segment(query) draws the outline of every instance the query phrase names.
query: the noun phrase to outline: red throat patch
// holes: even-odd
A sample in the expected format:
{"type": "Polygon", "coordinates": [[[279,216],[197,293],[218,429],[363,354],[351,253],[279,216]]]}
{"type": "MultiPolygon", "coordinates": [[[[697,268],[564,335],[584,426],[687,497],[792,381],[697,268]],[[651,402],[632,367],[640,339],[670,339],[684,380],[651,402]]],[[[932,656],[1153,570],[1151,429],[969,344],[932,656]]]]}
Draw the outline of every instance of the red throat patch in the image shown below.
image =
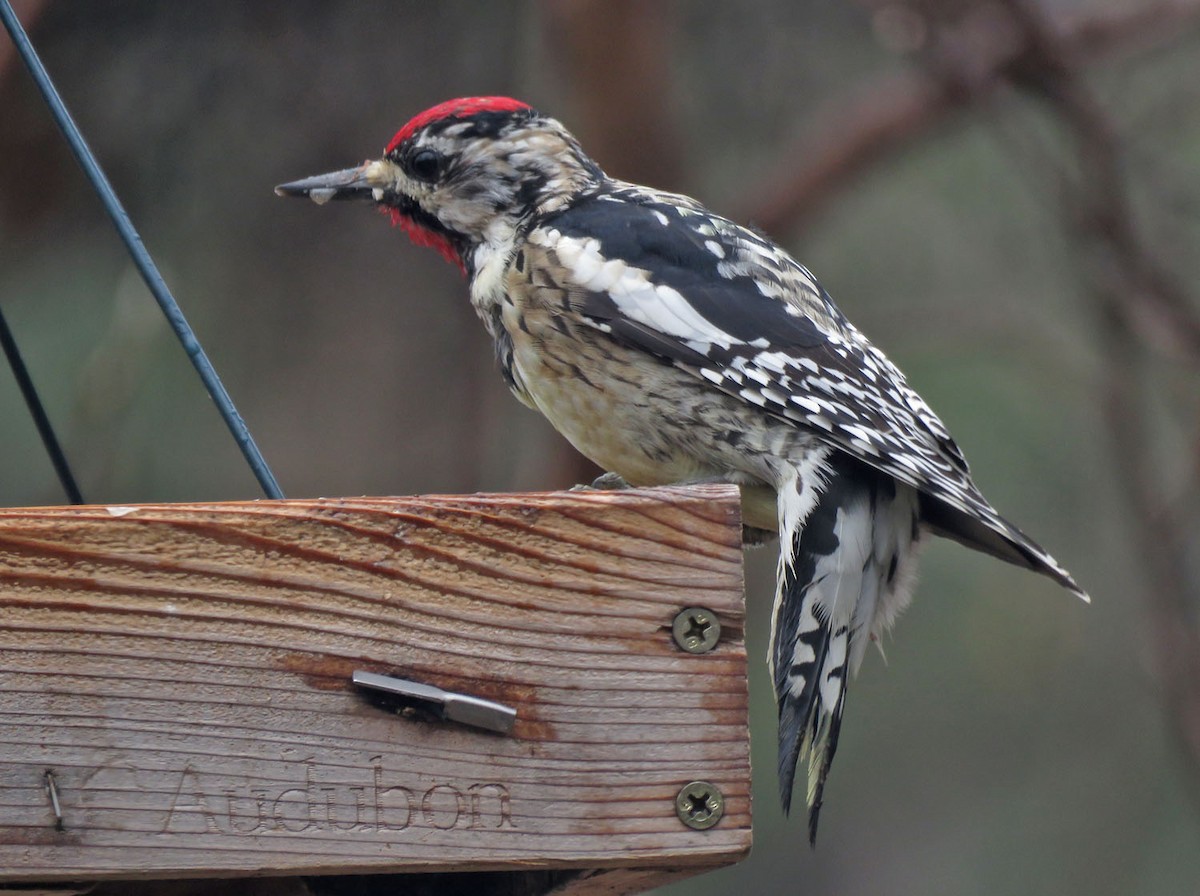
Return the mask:
{"type": "Polygon", "coordinates": [[[378,210],[390,217],[393,225],[401,228],[415,245],[433,248],[449,262],[457,267],[465,276],[466,270],[463,261],[453,243],[445,236],[421,226],[397,209],[379,205],[378,210]]]}
{"type": "Polygon", "coordinates": [[[464,118],[478,113],[489,112],[512,112],[532,109],[526,103],[507,97],[492,96],[494,97],[469,97],[453,99],[439,104],[415,116],[398,131],[386,147],[385,154],[390,153],[420,129],[433,122],[445,118],[464,118]]]}

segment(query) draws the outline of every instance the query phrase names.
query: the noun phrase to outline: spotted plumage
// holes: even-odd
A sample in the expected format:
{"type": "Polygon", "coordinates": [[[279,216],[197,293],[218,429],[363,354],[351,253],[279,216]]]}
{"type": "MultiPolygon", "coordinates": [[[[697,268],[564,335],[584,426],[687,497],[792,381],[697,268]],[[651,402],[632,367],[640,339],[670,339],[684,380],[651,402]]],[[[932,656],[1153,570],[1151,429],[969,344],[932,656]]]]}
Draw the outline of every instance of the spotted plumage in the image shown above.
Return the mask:
{"type": "Polygon", "coordinates": [[[519,400],[543,413],[581,452],[634,485],[721,480],[741,485],[746,525],[779,533],[780,555],[769,658],[779,710],[779,789],[786,810],[798,762],[805,760],[810,837],[814,837],[826,779],[836,749],[849,676],[862,660],[867,641],[878,638],[910,600],[918,550],[926,534],[940,534],[1050,577],[1085,598],[1068,573],[1042,549],[996,513],[972,482],[965,459],[942,423],[889,360],[849,322],[810,272],[769,239],[709,211],[693,199],[607,178],[561,124],[512,99],[483,97],[448,101],[417,116],[398,132],[377,162],[279,187],[283,194],[371,199],[417,242],[435,248],[467,273],[472,304],[492,337],[503,376],[519,400]]]}

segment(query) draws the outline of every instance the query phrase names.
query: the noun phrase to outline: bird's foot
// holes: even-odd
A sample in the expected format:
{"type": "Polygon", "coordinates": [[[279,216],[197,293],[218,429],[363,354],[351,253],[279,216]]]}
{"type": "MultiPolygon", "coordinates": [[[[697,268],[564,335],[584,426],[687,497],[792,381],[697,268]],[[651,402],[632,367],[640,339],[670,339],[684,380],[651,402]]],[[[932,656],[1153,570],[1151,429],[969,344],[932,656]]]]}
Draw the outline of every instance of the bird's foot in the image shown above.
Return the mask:
{"type": "Polygon", "coordinates": [[[590,484],[578,484],[572,487],[569,491],[587,491],[592,490],[613,491],[633,488],[619,473],[607,472],[598,477],[590,484]]]}

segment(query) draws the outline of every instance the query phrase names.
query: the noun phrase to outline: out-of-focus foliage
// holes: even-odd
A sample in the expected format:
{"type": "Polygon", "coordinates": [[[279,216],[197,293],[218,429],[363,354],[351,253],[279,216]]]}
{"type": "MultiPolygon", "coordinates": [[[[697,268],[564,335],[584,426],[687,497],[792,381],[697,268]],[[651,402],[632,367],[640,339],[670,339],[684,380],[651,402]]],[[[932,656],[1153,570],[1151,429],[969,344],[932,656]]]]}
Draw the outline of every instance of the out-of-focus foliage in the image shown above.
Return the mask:
{"type": "MultiPolygon", "coordinates": [[[[816,851],[806,848],[802,819],[782,819],[775,800],[773,708],[763,664],[753,664],[756,848],[747,863],[680,886],[676,893],[1176,894],[1200,891],[1200,825],[1179,754],[1169,746],[1140,617],[1140,579],[1102,421],[1098,382],[1106,363],[1057,203],[1055,165],[1071,164],[1054,124],[1032,101],[1005,91],[874,167],[788,246],[815,271],[848,315],[894,358],[954,431],[991,500],[1056,554],[1095,598],[1086,608],[1047,582],[944,542],[928,549],[916,600],[882,659],[870,656],[852,688],[816,851]]],[[[572,482],[556,434],[506,395],[458,273],[360,207],[279,200],[273,184],[355,163],[378,152],[409,115],[452,95],[513,93],[562,119],[587,139],[590,126],[544,7],[514,2],[105,3],[47,3],[31,35],[290,497],[564,487],[572,482]]],[[[0,72],[0,298],[90,500],[124,502],[254,498],[253,480],[49,121],[23,70],[0,72]]],[[[681,154],[676,183],[719,210],[743,209],[813,114],[861,83],[904,66],[880,35],[879,13],[852,4],[763,1],[675,5],[663,105],[681,154]]],[[[1200,38],[1185,33],[1154,51],[1124,55],[1094,69],[1095,85],[1127,145],[1139,212],[1184,280],[1199,281],[1200,38]]],[[[61,496],[10,378],[0,371],[0,503],[60,503],[61,496]]],[[[767,550],[750,556],[751,651],[764,656],[773,560],[767,550]]],[[[1166,360],[1164,405],[1196,404],[1196,377],[1166,360]]],[[[1166,467],[1194,471],[1195,432],[1157,447],[1166,467]]]]}

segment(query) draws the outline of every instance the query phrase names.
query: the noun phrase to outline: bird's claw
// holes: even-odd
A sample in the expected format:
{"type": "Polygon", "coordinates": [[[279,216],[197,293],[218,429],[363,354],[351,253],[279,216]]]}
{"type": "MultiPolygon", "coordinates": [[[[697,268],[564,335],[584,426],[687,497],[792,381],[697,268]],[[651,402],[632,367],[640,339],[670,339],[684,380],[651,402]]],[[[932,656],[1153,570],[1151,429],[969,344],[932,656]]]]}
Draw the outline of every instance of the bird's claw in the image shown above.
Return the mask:
{"type": "Polygon", "coordinates": [[[611,472],[607,472],[598,477],[590,484],[578,484],[572,487],[569,491],[587,491],[591,490],[612,491],[632,488],[632,486],[618,474],[611,472]]]}

